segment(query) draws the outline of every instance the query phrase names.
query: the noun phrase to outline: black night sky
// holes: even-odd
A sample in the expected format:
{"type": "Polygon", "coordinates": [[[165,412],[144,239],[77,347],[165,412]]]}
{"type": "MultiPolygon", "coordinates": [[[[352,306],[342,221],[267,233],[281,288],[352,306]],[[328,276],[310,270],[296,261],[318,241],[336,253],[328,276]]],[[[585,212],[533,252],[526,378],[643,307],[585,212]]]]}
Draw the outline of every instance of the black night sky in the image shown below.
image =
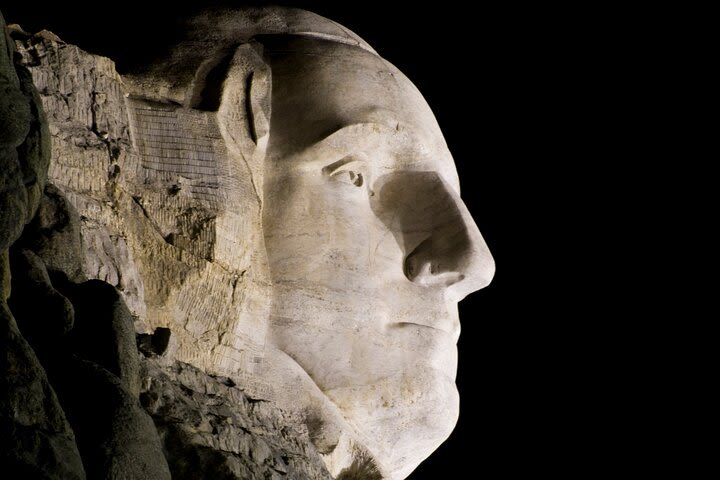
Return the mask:
{"type": "MultiPolygon", "coordinates": [[[[272,3],[308,9],[352,29],[416,83],[436,115],[455,158],[461,181],[462,195],[496,259],[497,271],[493,284],[460,303],[461,330],[458,382],[461,398],[461,418],[450,439],[412,474],[410,480],[449,478],[526,478],[526,474],[569,474],[568,457],[575,457],[583,450],[575,441],[577,432],[566,415],[581,414],[574,405],[586,394],[567,385],[576,381],[575,370],[559,376],[558,368],[567,368],[563,342],[572,327],[552,303],[567,294],[553,285],[556,263],[546,245],[557,242],[570,246],[576,238],[554,237],[553,212],[557,192],[544,179],[554,176],[559,160],[568,158],[568,142],[562,149],[556,145],[578,133],[567,121],[556,125],[558,109],[568,109],[568,100],[557,100],[558,92],[572,88],[572,69],[567,67],[575,53],[559,54],[555,47],[571,39],[563,38],[556,21],[547,23],[552,14],[531,11],[515,6],[498,7],[477,3],[471,12],[462,6],[467,2],[430,2],[434,7],[422,7],[419,1],[406,8],[390,1],[330,2],[301,1],[272,3]]],[[[151,43],[161,41],[174,16],[183,15],[187,7],[161,6],[164,2],[120,0],[85,5],[70,1],[54,2],[42,7],[35,2],[3,0],[1,8],[8,23],[19,23],[30,32],[45,28],[83,49],[115,59],[119,65],[151,43]]],[[[263,2],[194,2],[203,5],[262,3],[263,2]]]]}

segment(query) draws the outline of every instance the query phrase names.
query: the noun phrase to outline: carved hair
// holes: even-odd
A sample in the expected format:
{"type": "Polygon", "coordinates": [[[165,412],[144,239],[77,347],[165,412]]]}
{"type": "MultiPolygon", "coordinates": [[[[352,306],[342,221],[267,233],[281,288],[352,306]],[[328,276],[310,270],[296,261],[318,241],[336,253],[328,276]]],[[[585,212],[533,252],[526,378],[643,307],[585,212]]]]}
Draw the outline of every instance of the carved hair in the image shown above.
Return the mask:
{"type": "Polygon", "coordinates": [[[129,71],[122,73],[130,92],[157,101],[171,102],[193,108],[210,109],[219,107],[218,102],[202,100],[200,94],[206,86],[219,78],[220,68],[228,66],[237,48],[263,36],[289,35],[310,37],[358,47],[371,53],[377,54],[363,39],[344,27],[328,19],[307,11],[283,7],[269,7],[255,8],[250,7],[234,9],[210,9],[186,19],[180,29],[182,37],[170,44],[167,50],[157,58],[131,67],[129,71]]]}

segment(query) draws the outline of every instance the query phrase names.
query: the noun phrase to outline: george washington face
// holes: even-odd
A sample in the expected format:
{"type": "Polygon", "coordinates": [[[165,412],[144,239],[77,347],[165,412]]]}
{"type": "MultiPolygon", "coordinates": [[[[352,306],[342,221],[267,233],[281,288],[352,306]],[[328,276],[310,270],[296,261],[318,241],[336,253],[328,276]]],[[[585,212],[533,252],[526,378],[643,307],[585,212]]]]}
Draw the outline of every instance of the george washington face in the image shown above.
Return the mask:
{"type": "Polygon", "coordinates": [[[272,73],[272,111],[264,177],[263,227],[272,284],[270,341],[303,368],[323,393],[336,405],[361,438],[369,440],[371,452],[394,477],[404,478],[450,434],[458,415],[458,398],[455,384],[457,339],[459,332],[457,301],[488,284],[494,274],[494,260],[460,197],[456,167],[432,112],[416,88],[401,72],[375,54],[357,47],[315,39],[289,36],[263,42],[272,73]]]}
{"type": "Polygon", "coordinates": [[[369,454],[388,478],[404,478],[448,436],[458,419],[458,396],[455,383],[459,326],[457,303],[466,295],[487,285],[495,272],[492,257],[461,198],[455,164],[431,110],[412,82],[359,38],[333,22],[300,10],[276,8],[247,11],[221,11],[194,18],[186,38],[172,49],[172,55],[123,78],[132,95],[128,100],[134,144],[141,158],[141,176],[132,181],[140,207],[170,246],[156,247],[173,258],[134,251],[147,264],[144,294],[149,327],[178,325],[176,359],[225,375],[233,375],[248,388],[255,382],[269,385],[279,406],[300,410],[330,471],[335,475],[357,458],[369,454]]]}

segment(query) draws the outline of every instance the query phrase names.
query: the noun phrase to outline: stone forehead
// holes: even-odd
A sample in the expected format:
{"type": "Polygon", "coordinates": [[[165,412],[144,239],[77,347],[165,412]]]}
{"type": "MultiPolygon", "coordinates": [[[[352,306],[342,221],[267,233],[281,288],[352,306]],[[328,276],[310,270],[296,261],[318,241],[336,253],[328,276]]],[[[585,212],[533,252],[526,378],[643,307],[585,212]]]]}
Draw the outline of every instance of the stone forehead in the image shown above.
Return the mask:
{"type": "Polygon", "coordinates": [[[395,117],[402,109],[411,108],[422,115],[418,118],[406,120],[416,120],[419,125],[435,122],[432,112],[420,91],[399,69],[380,56],[343,44],[294,36],[261,37],[265,55],[271,66],[274,79],[274,89],[281,88],[288,91],[299,90],[305,95],[296,95],[298,99],[311,98],[315,95],[324,95],[328,87],[332,86],[338,92],[345,95],[342,102],[335,104],[329,102],[324,106],[339,115],[350,115],[348,122],[362,120],[384,124],[393,128],[397,126],[395,117]]]}
{"type": "Polygon", "coordinates": [[[273,142],[274,155],[286,156],[304,152],[303,158],[323,158],[353,154],[368,148],[375,153],[383,151],[388,155],[373,158],[373,163],[382,168],[441,171],[448,182],[454,186],[457,182],[453,160],[433,113],[422,95],[412,82],[394,66],[377,55],[347,45],[291,36],[261,39],[273,72],[273,126],[277,141],[273,142]]]}
{"type": "Polygon", "coordinates": [[[238,43],[246,42],[259,35],[298,35],[322,39],[358,47],[369,52],[376,53],[372,47],[355,33],[331,20],[308,11],[292,8],[271,6],[269,7],[246,7],[234,9],[209,9],[192,17],[187,21],[186,30],[189,39],[196,41],[200,39],[206,42],[226,46],[238,43]]]}

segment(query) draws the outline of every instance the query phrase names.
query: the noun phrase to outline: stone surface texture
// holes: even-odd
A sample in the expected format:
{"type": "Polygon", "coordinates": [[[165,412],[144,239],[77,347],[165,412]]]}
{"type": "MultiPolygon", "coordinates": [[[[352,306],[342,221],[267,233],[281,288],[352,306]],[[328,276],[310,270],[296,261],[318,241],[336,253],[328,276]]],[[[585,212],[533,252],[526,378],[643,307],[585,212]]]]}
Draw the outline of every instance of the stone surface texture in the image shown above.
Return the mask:
{"type": "Polygon", "coordinates": [[[494,262],[460,195],[455,165],[432,113],[413,83],[356,35],[330,20],[299,10],[275,7],[208,11],[187,20],[181,38],[169,39],[166,53],[118,74],[114,61],[65,42],[47,30],[33,35],[11,25],[0,44],[0,188],[1,316],[7,352],[0,404],[4,461],[53,478],[403,479],[448,436],[457,421],[456,346],[459,330],[456,302],[491,281],[494,262]]]}
{"type": "Polygon", "coordinates": [[[228,377],[211,376],[190,365],[168,361],[158,356],[142,362],[143,391],[140,398],[144,407],[152,416],[163,440],[173,479],[217,478],[312,479],[332,479],[311,441],[302,419],[286,412],[282,414],[267,401],[246,396],[228,377]]]}
{"type": "MultiPolygon", "coordinates": [[[[49,135],[38,98],[27,71],[16,62],[14,46],[5,29],[5,21],[0,13],[0,147],[0,326],[3,346],[0,361],[0,441],[1,445],[0,470],[4,472],[16,472],[21,478],[84,479],[85,473],[75,441],[75,437],[46,374],[35,352],[19,330],[16,320],[6,303],[11,293],[10,259],[9,248],[19,237],[24,227],[33,216],[38,205],[50,160],[49,135]]],[[[68,323],[67,310],[61,305],[60,323],[68,323]]],[[[37,272],[32,282],[43,282],[43,272],[37,272]]],[[[45,301],[44,294],[53,296],[47,288],[35,301],[45,301]]]]}

